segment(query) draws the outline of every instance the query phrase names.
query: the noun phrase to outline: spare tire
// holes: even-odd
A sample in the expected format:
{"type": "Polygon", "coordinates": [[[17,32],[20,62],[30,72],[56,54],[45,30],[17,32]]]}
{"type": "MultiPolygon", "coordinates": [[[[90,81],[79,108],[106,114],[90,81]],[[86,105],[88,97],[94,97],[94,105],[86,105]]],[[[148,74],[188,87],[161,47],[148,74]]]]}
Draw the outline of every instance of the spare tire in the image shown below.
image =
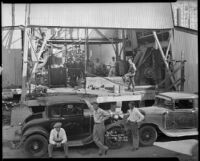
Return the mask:
{"type": "Polygon", "coordinates": [[[111,149],[117,149],[121,147],[122,145],[122,141],[118,140],[117,138],[119,137],[115,136],[117,137],[111,137],[111,135],[115,135],[122,134],[123,132],[123,131],[122,127],[116,126],[114,126],[112,127],[107,130],[106,129],[105,138],[105,144],[111,149]]]}

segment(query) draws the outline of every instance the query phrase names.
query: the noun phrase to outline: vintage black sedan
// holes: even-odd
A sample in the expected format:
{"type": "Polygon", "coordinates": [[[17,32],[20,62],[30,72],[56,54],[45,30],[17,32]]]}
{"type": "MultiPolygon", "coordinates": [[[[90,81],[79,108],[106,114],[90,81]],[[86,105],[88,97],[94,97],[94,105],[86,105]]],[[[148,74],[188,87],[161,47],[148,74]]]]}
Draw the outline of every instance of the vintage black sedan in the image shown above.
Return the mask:
{"type": "Polygon", "coordinates": [[[58,95],[60,96],[55,96],[41,97],[35,100],[31,100],[27,101],[27,106],[35,110],[37,108],[43,109],[42,112],[36,112],[26,118],[22,124],[20,132],[21,138],[21,142],[26,153],[31,156],[36,157],[40,157],[44,155],[47,151],[49,136],[51,130],[56,121],[62,122],[62,127],[65,129],[69,143],[69,146],[78,146],[88,144],[92,142],[92,136],[91,138],[93,124],[93,120],[92,115],[87,105],[83,99],[82,101],[82,97],[75,95],[58,95]]]}

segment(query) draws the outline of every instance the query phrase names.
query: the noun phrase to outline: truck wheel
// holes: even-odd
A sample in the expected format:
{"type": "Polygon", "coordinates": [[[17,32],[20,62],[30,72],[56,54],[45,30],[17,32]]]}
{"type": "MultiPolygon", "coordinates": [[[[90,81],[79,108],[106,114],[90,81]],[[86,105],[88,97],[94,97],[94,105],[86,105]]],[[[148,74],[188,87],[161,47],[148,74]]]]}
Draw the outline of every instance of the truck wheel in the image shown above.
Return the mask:
{"type": "Polygon", "coordinates": [[[118,140],[117,137],[118,139],[117,135],[122,134],[122,130],[123,131],[121,127],[115,127],[117,126],[113,127],[107,130],[105,136],[105,144],[111,149],[117,149],[121,147],[122,145],[122,141],[118,140]]]}
{"type": "Polygon", "coordinates": [[[29,136],[29,137],[25,140],[24,147],[25,152],[30,156],[35,157],[40,157],[44,155],[45,154],[46,154],[48,147],[48,143],[47,139],[44,136],[37,134],[29,136]]]}
{"type": "Polygon", "coordinates": [[[139,132],[140,144],[144,146],[149,146],[153,145],[154,141],[155,142],[157,138],[157,133],[156,129],[152,126],[147,125],[149,126],[144,126],[140,128],[139,132]]]}

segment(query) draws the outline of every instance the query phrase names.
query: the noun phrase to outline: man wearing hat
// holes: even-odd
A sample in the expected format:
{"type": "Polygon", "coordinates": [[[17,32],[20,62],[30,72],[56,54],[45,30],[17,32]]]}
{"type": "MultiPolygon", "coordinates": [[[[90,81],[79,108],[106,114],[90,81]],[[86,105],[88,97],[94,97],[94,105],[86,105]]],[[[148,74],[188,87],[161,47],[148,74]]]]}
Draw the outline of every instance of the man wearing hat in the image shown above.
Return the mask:
{"type": "Polygon", "coordinates": [[[93,112],[94,121],[93,134],[93,139],[95,143],[99,148],[99,155],[105,154],[106,156],[108,149],[108,148],[105,144],[104,146],[104,142],[105,128],[104,121],[110,117],[111,117],[111,114],[100,108],[99,107],[98,103],[95,101],[94,101],[91,103],[93,107],[91,107],[87,100],[85,100],[89,107],[93,112]]]}
{"type": "Polygon", "coordinates": [[[53,147],[59,147],[63,146],[64,148],[65,155],[66,159],[68,157],[68,153],[67,138],[65,130],[62,127],[61,129],[62,123],[60,122],[56,122],[54,125],[54,129],[51,130],[50,135],[48,149],[49,157],[52,158],[53,147]]]}
{"type": "Polygon", "coordinates": [[[138,123],[142,121],[143,119],[144,121],[144,115],[142,114],[141,113],[136,107],[135,109],[135,103],[130,101],[128,105],[130,109],[129,109],[127,114],[125,116],[127,119],[127,128],[131,130],[132,139],[133,143],[132,146],[133,144],[132,150],[135,151],[133,150],[138,150],[139,146],[139,136],[138,123]]]}

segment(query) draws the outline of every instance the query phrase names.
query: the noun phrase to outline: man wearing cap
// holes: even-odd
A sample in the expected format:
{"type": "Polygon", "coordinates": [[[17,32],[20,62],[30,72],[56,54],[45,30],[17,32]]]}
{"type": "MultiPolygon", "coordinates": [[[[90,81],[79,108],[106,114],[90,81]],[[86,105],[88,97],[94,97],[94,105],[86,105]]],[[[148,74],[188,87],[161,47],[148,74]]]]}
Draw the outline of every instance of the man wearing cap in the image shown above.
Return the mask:
{"type": "Polygon", "coordinates": [[[68,153],[67,138],[65,131],[62,127],[61,129],[62,123],[58,122],[54,124],[54,129],[51,130],[50,135],[48,149],[49,157],[52,158],[53,147],[59,147],[63,146],[64,148],[65,155],[66,159],[68,157],[68,153]]]}
{"type": "Polygon", "coordinates": [[[107,112],[100,108],[99,107],[98,103],[95,101],[94,101],[91,103],[93,107],[92,108],[86,99],[86,103],[87,103],[89,108],[93,111],[94,122],[93,133],[93,139],[95,143],[99,148],[99,155],[105,154],[106,156],[108,149],[108,147],[104,145],[104,141],[105,129],[104,121],[110,117],[111,117],[111,114],[108,112],[107,112]]]}
{"type": "Polygon", "coordinates": [[[138,150],[139,146],[139,136],[138,123],[144,120],[144,115],[142,115],[140,111],[136,108],[135,107],[135,103],[133,102],[129,102],[128,107],[129,105],[130,110],[129,108],[127,115],[126,113],[125,118],[127,118],[127,128],[131,130],[132,139],[133,143],[132,146],[133,144],[132,150],[135,151],[133,150],[138,150]]]}

